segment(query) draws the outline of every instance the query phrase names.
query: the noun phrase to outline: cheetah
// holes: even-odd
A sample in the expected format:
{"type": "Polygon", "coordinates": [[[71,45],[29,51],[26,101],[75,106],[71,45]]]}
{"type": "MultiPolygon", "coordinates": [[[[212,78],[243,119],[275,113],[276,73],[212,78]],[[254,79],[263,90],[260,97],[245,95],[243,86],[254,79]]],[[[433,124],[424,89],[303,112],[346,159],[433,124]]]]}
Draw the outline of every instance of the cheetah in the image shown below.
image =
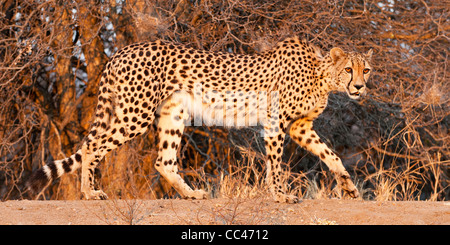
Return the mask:
{"type": "Polygon", "coordinates": [[[83,143],[76,153],[65,159],[53,161],[34,172],[28,180],[28,189],[33,195],[40,194],[51,182],[65,173],[71,173],[81,167],[81,191],[86,199],[106,199],[107,195],[102,191],[94,188],[94,169],[107,153],[155,126],[158,139],[158,155],[154,167],[183,198],[204,199],[210,196],[205,190],[193,190],[178,173],[177,155],[184,129],[192,123],[239,127],[244,126],[262,125],[266,156],[266,182],[276,202],[298,203],[299,198],[293,195],[287,195],[282,178],[281,158],[286,134],[302,147],[319,157],[334,174],[341,189],[352,198],[358,197],[359,193],[339,158],[319,137],[313,128],[313,121],[325,110],[329,94],[334,91],[344,92],[352,99],[357,99],[366,93],[366,84],[371,71],[370,61],[372,56],[372,49],[364,54],[344,51],[340,48],[334,47],[323,57],[319,48],[295,36],[280,42],[272,49],[252,55],[245,55],[222,52],[209,52],[161,40],[133,44],[118,51],[107,64],[100,81],[95,119],[83,143]]]}

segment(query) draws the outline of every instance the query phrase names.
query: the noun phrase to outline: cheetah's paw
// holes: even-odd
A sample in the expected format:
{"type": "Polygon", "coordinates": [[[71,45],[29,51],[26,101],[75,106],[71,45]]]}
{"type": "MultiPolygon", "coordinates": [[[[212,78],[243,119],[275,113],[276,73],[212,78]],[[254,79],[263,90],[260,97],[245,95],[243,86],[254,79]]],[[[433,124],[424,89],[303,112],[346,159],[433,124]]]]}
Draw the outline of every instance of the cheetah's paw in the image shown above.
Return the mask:
{"type": "Polygon", "coordinates": [[[209,193],[205,191],[201,190],[195,190],[190,193],[190,194],[185,197],[188,199],[207,199],[209,195],[209,193]]]}
{"type": "Polygon", "coordinates": [[[107,200],[108,198],[107,194],[100,190],[91,190],[91,191],[84,193],[84,197],[88,200],[107,200]]]}
{"type": "Polygon", "coordinates": [[[300,201],[300,199],[296,196],[294,195],[278,194],[276,195],[275,196],[275,201],[277,202],[284,203],[288,203],[292,204],[295,203],[299,203],[300,201]]]}

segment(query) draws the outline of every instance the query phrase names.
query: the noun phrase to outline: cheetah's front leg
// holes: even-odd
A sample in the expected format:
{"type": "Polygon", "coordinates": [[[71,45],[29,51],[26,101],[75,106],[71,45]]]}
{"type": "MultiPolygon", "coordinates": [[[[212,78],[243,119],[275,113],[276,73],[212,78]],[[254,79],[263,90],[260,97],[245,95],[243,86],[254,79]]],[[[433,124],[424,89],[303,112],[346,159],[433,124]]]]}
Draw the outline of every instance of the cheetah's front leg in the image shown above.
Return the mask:
{"type": "Polygon", "coordinates": [[[359,196],[359,193],[352,181],[351,182],[350,176],[344,167],[342,163],[340,158],[322,142],[317,134],[312,127],[312,121],[305,119],[299,119],[293,123],[289,130],[289,133],[292,139],[305,149],[320,157],[320,158],[329,168],[336,176],[337,181],[343,191],[347,193],[350,197],[355,198],[359,196]]]}

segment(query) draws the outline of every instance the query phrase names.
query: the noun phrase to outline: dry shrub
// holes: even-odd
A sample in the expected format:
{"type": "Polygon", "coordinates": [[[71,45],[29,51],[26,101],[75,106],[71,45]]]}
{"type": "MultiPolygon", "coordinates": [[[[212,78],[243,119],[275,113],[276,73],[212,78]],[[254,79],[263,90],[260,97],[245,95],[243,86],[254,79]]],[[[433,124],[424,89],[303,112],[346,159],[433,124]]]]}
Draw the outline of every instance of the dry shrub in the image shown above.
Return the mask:
{"type": "MultiPolygon", "coordinates": [[[[443,1],[389,1],[355,1],[194,0],[104,1],[7,1],[0,2],[0,198],[4,200],[25,198],[24,183],[32,171],[54,159],[60,159],[73,153],[81,143],[88,130],[95,106],[98,80],[108,57],[122,47],[137,41],[163,39],[186,44],[200,49],[250,54],[268,49],[287,36],[297,35],[318,45],[326,51],[335,46],[339,46],[349,51],[365,52],[374,48],[373,71],[367,96],[360,101],[352,101],[342,94],[331,94],[328,109],[316,121],[314,127],[325,141],[341,156],[346,167],[364,192],[364,198],[388,200],[448,200],[450,194],[449,141],[449,77],[448,68],[449,34],[449,6],[443,1]]],[[[221,128],[195,127],[185,131],[179,157],[183,176],[192,185],[227,194],[235,189],[226,190],[218,184],[242,185],[241,192],[251,196],[255,187],[262,187],[261,179],[264,174],[264,160],[242,153],[241,149],[249,149],[262,155],[261,138],[255,136],[255,130],[229,130],[221,128]]],[[[108,155],[100,165],[101,179],[100,183],[109,195],[121,198],[156,198],[177,196],[153,168],[156,153],[153,132],[149,132],[108,155]]],[[[301,149],[288,139],[285,149],[284,160],[292,169],[289,181],[291,190],[301,196],[310,196],[311,189],[322,190],[320,196],[340,195],[334,189],[333,179],[319,159],[301,149]]],[[[76,175],[63,177],[44,194],[47,199],[79,199],[79,179],[76,175]]]]}

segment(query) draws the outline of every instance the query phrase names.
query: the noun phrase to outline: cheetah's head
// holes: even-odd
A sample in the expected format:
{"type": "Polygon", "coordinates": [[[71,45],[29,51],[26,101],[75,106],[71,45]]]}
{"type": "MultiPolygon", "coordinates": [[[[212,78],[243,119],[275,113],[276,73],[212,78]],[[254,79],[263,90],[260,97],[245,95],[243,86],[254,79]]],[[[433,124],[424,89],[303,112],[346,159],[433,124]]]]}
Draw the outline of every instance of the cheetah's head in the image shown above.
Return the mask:
{"type": "Polygon", "coordinates": [[[342,92],[346,92],[351,99],[357,99],[366,92],[366,83],[370,75],[371,71],[371,67],[369,63],[371,59],[372,55],[372,50],[369,50],[366,54],[352,53],[345,53],[342,49],[338,48],[334,48],[330,50],[330,55],[334,65],[336,82],[337,90],[342,92]]]}

